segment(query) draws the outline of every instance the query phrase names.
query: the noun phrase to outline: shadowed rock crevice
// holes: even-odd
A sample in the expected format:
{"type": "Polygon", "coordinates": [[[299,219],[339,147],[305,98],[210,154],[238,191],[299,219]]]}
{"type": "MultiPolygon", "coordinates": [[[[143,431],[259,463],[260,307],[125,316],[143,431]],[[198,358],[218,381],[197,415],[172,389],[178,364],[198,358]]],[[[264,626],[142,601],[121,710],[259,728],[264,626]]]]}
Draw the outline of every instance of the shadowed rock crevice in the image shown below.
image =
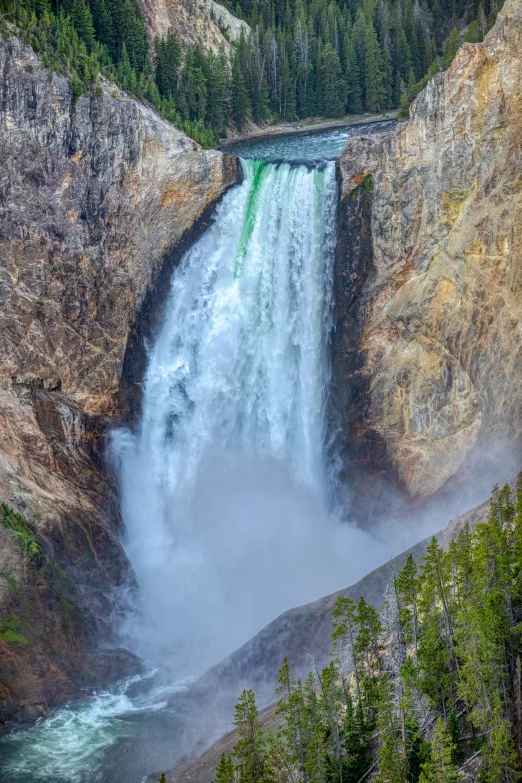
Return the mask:
{"type": "MultiPolygon", "coordinates": [[[[172,274],[186,252],[210,226],[218,201],[208,206],[190,229],[186,231],[179,242],[166,256],[156,281],[148,291],[130,329],[126,347],[120,383],[120,395],[119,408],[121,417],[132,426],[136,426],[141,415],[142,385],[148,362],[148,351],[154,342],[162,323],[166,304],[170,290],[172,274]]],[[[240,185],[243,177],[240,161],[236,156],[224,155],[223,162],[226,180],[240,185]]]]}
{"type": "Polygon", "coordinates": [[[337,171],[340,193],[338,208],[338,222],[334,272],[334,329],[332,333],[332,376],[329,417],[332,433],[332,452],[340,457],[342,464],[338,501],[347,514],[363,523],[371,519],[379,504],[388,483],[392,486],[396,483],[396,477],[387,457],[386,443],[380,433],[358,427],[358,422],[368,420],[370,403],[370,377],[364,373],[366,358],[363,340],[366,318],[371,302],[370,291],[377,274],[374,262],[372,227],[373,179],[371,174],[354,176],[353,189],[343,194],[342,172],[338,163],[337,171]],[[368,473],[372,473],[372,494],[376,503],[371,503],[363,489],[368,473]]]}

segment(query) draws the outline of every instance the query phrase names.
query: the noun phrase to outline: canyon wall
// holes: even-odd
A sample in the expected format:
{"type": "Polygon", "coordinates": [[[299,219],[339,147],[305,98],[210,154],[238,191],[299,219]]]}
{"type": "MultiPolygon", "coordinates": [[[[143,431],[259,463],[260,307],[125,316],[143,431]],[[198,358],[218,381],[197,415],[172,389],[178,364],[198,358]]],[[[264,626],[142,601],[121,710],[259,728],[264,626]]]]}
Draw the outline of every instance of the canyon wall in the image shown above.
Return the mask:
{"type": "Polygon", "coordinates": [[[412,105],[409,121],[399,124],[395,133],[383,138],[349,140],[338,164],[341,194],[335,280],[336,298],[333,381],[334,414],[341,430],[344,473],[362,507],[371,512],[373,498],[386,491],[388,508],[392,489],[416,505],[454,484],[497,447],[517,451],[522,429],[522,221],[522,0],[508,0],[483,44],[463,44],[449,70],[434,77],[412,105]]]}
{"type": "Polygon", "coordinates": [[[0,498],[29,522],[0,510],[0,719],[33,718],[45,713],[49,705],[136,668],[138,663],[130,654],[106,647],[115,644],[113,612],[119,597],[133,583],[119,539],[122,527],[115,485],[106,473],[104,428],[120,414],[120,386],[128,341],[145,309],[154,310],[153,292],[161,279],[165,280],[184,243],[203,221],[214,203],[241,176],[237,159],[206,150],[109,83],[75,100],[67,80],[43,68],[32,50],[13,37],[0,41],[0,397],[0,498]]]}

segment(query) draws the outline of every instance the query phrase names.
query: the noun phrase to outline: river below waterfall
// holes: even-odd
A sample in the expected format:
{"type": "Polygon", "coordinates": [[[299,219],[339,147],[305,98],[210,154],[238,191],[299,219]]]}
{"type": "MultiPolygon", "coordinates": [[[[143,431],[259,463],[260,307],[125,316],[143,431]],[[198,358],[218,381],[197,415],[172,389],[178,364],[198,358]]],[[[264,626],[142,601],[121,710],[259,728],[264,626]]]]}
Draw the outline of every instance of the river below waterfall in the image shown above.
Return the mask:
{"type": "Polygon", "coordinates": [[[243,158],[244,181],[222,198],[209,229],[186,254],[175,271],[160,331],[150,347],[140,424],[135,432],[123,429],[113,433],[114,460],[120,477],[123,514],[127,530],[124,544],[140,588],[122,631],[123,642],[142,656],[150,672],[54,711],[52,717],[29,728],[17,728],[0,740],[0,782],[8,783],[139,783],[153,770],[171,767],[182,754],[180,718],[167,706],[167,697],[246,641],[282,611],[348,585],[390,554],[344,520],[330,507],[330,488],[335,479],[335,461],[327,460],[328,435],[325,416],[329,379],[329,339],[332,327],[332,284],[337,195],[334,161],[349,136],[375,130],[358,127],[237,145],[231,150],[243,158]]]}

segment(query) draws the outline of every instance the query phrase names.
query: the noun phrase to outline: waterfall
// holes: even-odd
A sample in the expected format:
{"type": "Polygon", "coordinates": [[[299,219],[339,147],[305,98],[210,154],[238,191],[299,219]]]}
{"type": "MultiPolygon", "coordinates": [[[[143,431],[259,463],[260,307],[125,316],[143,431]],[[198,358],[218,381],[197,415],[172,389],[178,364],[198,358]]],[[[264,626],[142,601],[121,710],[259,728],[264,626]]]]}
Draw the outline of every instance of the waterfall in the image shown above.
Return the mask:
{"type": "Polygon", "coordinates": [[[329,512],[328,468],[325,458],[325,411],[329,382],[329,337],[332,326],[332,281],[337,189],[333,162],[345,140],[335,133],[271,141],[250,151],[277,160],[292,160],[293,165],[244,160],[244,182],[227,193],[217,208],[211,227],[185,255],[174,273],[159,333],[150,347],[140,423],[136,433],[123,428],[113,432],[113,453],[119,474],[123,514],[127,530],[124,544],[140,588],[128,595],[133,604],[122,629],[123,643],[142,655],[149,666],[146,673],[53,711],[51,719],[0,738],[0,782],[17,783],[35,779],[44,783],[140,783],[151,770],[173,766],[182,754],[183,717],[168,707],[169,694],[242,644],[283,611],[347,586],[391,555],[388,547],[352,525],[338,523],[329,512]]]}
{"type": "Polygon", "coordinates": [[[123,514],[127,529],[125,546],[140,586],[140,606],[127,631],[136,638],[139,651],[154,661],[174,658],[182,672],[209,664],[251,636],[280,611],[342,585],[348,576],[340,577],[335,546],[328,534],[326,473],[324,460],[326,395],[329,381],[328,339],[331,327],[333,250],[335,242],[336,187],[334,163],[321,169],[244,160],[244,182],[223,198],[210,229],[186,254],[173,276],[162,328],[151,351],[143,391],[143,414],[137,434],[120,431],[113,436],[121,480],[123,514]],[[326,546],[322,565],[314,564],[326,546]]]}

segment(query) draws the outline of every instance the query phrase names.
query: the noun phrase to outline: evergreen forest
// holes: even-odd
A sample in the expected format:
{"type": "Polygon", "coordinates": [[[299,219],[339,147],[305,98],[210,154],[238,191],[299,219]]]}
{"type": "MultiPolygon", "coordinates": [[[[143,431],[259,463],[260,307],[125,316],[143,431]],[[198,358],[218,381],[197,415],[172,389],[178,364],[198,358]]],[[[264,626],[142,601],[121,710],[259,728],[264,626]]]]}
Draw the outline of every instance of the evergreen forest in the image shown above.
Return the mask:
{"type": "Polygon", "coordinates": [[[479,42],[494,22],[502,0],[389,0],[252,0],[224,1],[231,11],[249,23],[252,33],[230,44],[230,50],[204,51],[200,44],[184,50],[173,30],[166,38],[150,41],[139,0],[0,0],[0,21],[4,38],[9,35],[13,23],[19,35],[41,55],[45,66],[67,76],[76,97],[100,88],[97,82],[100,74],[155,108],[205,147],[212,147],[232,126],[241,132],[250,120],[261,125],[269,120],[292,121],[315,117],[336,118],[347,114],[378,113],[397,108],[406,116],[409,104],[431,75],[449,66],[462,41],[479,42]]]}
{"type": "Polygon", "coordinates": [[[471,531],[466,526],[445,552],[434,537],[419,568],[411,554],[399,574],[392,571],[381,613],[361,598],[357,604],[341,595],[334,608],[331,662],[319,672],[311,659],[311,671],[304,682],[293,678],[287,658],[279,671],[278,728],[263,733],[253,692],[245,689],[236,704],[234,722],[238,739],[230,755],[223,754],[215,774],[215,783],[359,783],[366,779],[376,783],[457,783],[471,766],[480,764],[479,783],[512,783],[520,779],[522,738],[522,489],[514,502],[509,486],[494,490],[489,519],[471,531]]]}

